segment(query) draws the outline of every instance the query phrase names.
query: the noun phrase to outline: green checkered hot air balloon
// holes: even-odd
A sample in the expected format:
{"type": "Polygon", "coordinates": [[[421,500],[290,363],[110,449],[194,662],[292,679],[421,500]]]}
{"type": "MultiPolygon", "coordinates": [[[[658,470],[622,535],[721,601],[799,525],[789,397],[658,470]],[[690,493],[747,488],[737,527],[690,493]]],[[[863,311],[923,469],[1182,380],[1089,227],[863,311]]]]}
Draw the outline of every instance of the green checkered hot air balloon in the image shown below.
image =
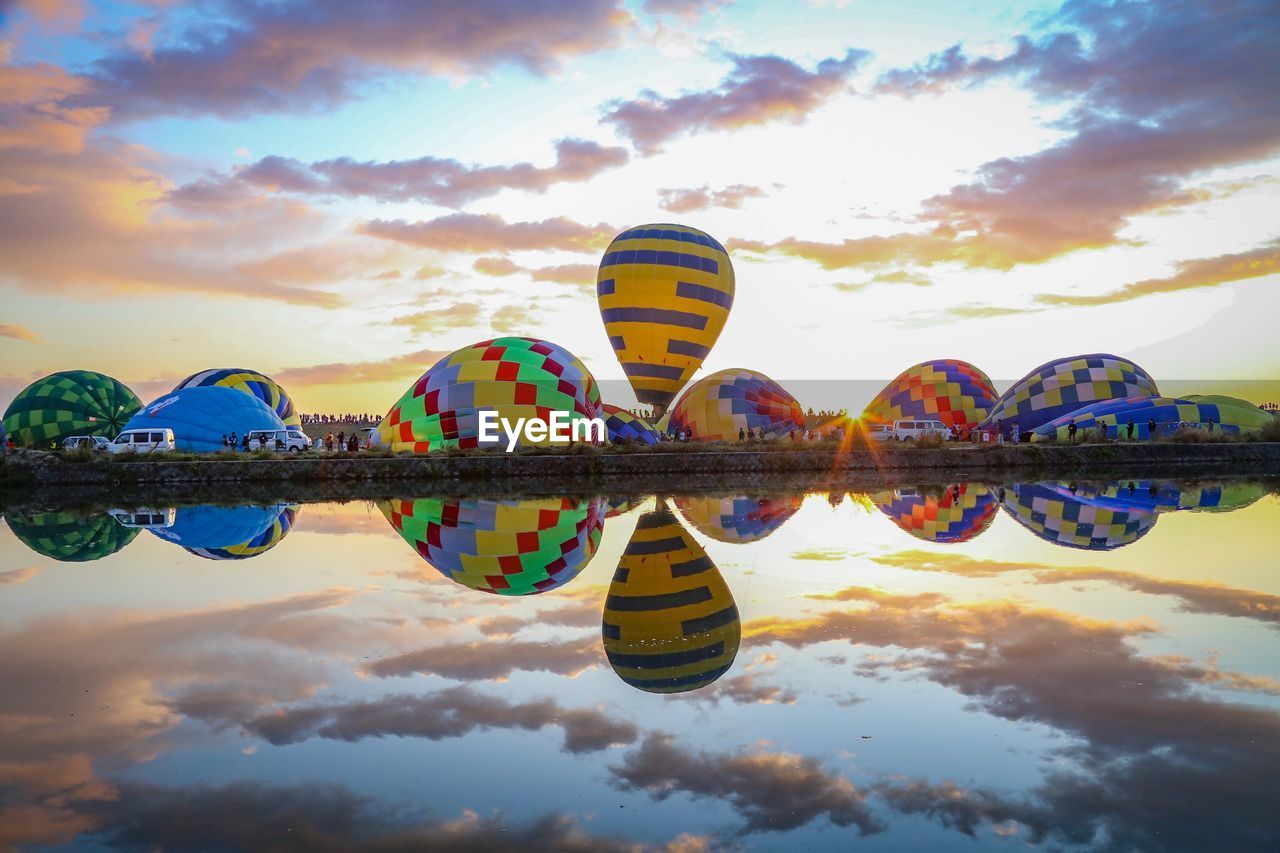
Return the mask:
{"type": "Polygon", "coordinates": [[[28,547],[43,556],[62,562],[88,562],[101,559],[121,550],[138,535],[138,529],[124,527],[107,513],[85,515],[69,512],[9,513],[6,521],[14,535],[28,547]]]}
{"type": "Polygon", "coordinates": [[[126,386],[114,378],[92,371],[74,370],[55,373],[35,381],[16,396],[4,414],[3,426],[19,445],[44,446],[77,435],[97,435],[113,438],[141,408],[141,400],[126,386]]]}

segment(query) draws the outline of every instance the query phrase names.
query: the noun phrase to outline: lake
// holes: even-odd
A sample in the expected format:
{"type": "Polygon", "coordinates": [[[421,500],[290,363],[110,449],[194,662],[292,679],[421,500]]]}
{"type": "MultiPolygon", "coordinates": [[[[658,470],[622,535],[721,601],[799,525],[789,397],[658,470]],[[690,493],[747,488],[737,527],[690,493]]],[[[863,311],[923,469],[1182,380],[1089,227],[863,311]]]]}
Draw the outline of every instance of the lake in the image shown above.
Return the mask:
{"type": "Polygon", "coordinates": [[[659,849],[959,849],[1276,850],[1280,841],[1280,481],[1143,479],[1106,482],[939,483],[879,491],[497,498],[423,496],[307,503],[140,504],[6,510],[0,548],[0,846],[90,849],[659,849]]]}

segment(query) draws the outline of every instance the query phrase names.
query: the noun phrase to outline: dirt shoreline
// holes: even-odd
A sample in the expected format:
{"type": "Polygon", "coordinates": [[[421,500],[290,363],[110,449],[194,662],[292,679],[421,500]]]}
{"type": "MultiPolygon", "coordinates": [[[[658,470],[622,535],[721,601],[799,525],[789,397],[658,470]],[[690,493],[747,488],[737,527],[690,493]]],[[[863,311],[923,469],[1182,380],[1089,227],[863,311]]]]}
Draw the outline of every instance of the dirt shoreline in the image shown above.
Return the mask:
{"type": "Polygon", "coordinates": [[[669,452],[595,452],[560,454],[441,454],[411,457],[344,456],[265,459],[131,462],[63,460],[45,455],[8,456],[0,464],[0,504],[60,504],[107,499],[140,502],[165,499],[344,500],[439,494],[509,495],[642,494],[686,492],[760,492],[784,489],[869,489],[971,480],[993,482],[1054,478],[1109,479],[1153,476],[1185,478],[1222,476],[1265,477],[1280,475],[1280,443],[1039,445],[858,450],[841,453],[832,448],[751,450],[745,449],[669,452]]]}

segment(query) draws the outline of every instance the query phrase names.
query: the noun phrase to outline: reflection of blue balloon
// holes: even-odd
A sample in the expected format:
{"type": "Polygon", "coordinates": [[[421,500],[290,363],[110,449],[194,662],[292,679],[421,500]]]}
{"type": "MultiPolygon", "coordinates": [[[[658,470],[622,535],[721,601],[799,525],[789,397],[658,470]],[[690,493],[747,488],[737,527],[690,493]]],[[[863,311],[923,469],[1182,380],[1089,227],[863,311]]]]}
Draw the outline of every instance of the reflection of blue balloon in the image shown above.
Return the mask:
{"type": "Polygon", "coordinates": [[[255,556],[278,542],[292,525],[295,508],[283,505],[226,507],[207,505],[177,507],[173,525],[167,528],[149,528],[159,537],[200,555],[215,559],[234,559],[255,556]]]}
{"type": "Polygon", "coordinates": [[[235,389],[221,386],[184,388],[165,395],[142,409],[125,425],[124,430],[169,428],[173,430],[177,449],[195,452],[217,452],[223,450],[222,437],[236,432],[240,437],[249,432],[283,430],[285,426],[277,414],[258,398],[235,389]]]}

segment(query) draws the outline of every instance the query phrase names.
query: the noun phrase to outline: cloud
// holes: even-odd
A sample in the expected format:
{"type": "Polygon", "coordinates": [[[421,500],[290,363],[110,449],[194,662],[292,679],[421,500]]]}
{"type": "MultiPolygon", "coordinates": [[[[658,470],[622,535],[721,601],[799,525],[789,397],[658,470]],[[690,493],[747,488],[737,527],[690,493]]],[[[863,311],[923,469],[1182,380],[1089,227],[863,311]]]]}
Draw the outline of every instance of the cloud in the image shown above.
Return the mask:
{"type": "Polygon", "coordinates": [[[26,567],[19,569],[11,570],[0,572],[0,586],[15,585],[23,583],[35,577],[39,572],[39,567],[26,567]]]}
{"type": "Polygon", "coordinates": [[[380,162],[359,161],[346,157],[305,164],[292,158],[269,156],[241,169],[221,181],[240,181],[275,192],[371,199],[390,202],[416,201],[456,208],[466,203],[510,189],[542,193],[558,183],[587,181],[605,171],[625,165],[630,157],[625,149],[578,139],[563,139],[556,142],[556,164],[540,168],[526,162],[508,166],[467,166],[453,159],[426,156],[412,160],[380,162]]]}
{"type": "Polygon", "coordinates": [[[391,324],[410,328],[417,334],[424,334],[438,332],[448,329],[473,327],[480,318],[481,305],[477,303],[462,302],[453,304],[447,307],[433,308],[420,312],[398,316],[391,320],[391,324]]]}
{"type": "Polygon", "coordinates": [[[568,709],[549,699],[513,703],[460,686],[423,696],[395,695],[368,701],[298,707],[273,711],[243,722],[244,729],[277,745],[296,743],[312,737],[353,742],[369,737],[410,737],[437,740],[461,737],[475,730],[518,729],[536,732],[553,725],[563,729],[565,750],[573,754],[602,751],[616,745],[633,744],[640,736],[635,724],[616,719],[598,708],[568,709]]]}
{"type": "Polygon", "coordinates": [[[507,222],[496,214],[455,213],[434,219],[410,223],[403,220],[372,220],[357,226],[360,233],[413,246],[441,251],[471,253],[554,250],[577,252],[594,252],[603,248],[618,232],[614,227],[602,224],[591,226],[578,223],[564,217],[559,217],[533,222],[507,222]]]}
{"type": "Polygon", "coordinates": [[[869,54],[858,50],[849,50],[843,58],[828,58],[819,62],[812,72],[782,57],[770,55],[749,56],[731,55],[732,69],[717,88],[667,97],[646,89],[636,99],[613,101],[601,121],[612,125],[644,154],[656,154],[670,140],[696,131],[711,130],[732,130],[780,121],[799,123],[824,103],[849,90],[849,80],[869,54]]]}
{"type": "Polygon", "coordinates": [[[574,640],[551,643],[524,641],[494,642],[474,642],[430,647],[375,661],[365,668],[376,677],[401,677],[417,674],[432,674],[460,681],[500,680],[517,671],[544,672],[573,676],[603,662],[604,658],[598,637],[592,636],[574,640]]]}
{"type": "Polygon", "coordinates": [[[505,256],[491,257],[487,256],[476,259],[473,263],[473,267],[476,271],[486,275],[503,277],[513,275],[522,271],[522,267],[505,256]]]}
{"type": "Polygon", "coordinates": [[[403,379],[406,383],[419,376],[450,352],[441,350],[423,349],[377,361],[328,363],[301,367],[287,368],[274,372],[273,379],[287,387],[295,384],[302,386],[359,384],[386,382],[403,379]]]}
{"type": "Polygon", "coordinates": [[[841,775],[830,772],[812,757],[764,750],[720,753],[697,750],[675,742],[668,734],[651,733],[617,765],[609,766],[613,786],[625,791],[644,791],[655,800],[662,801],[679,792],[695,797],[724,800],[746,821],[743,833],[793,830],[823,816],[839,827],[856,826],[863,836],[876,833],[884,829],[871,813],[864,794],[841,775]]]}
{"type": "Polygon", "coordinates": [[[1177,262],[1175,274],[1162,278],[1149,279],[1128,284],[1118,289],[1094,295],[1054,294],[1041,294],[1034,297],[1038,303],[1058,306],[1067,305],[1072,306],[1113,304],[1156,294],[1171,293],[1280,274],[1280,238],[1251,251],[1177,262]]]}
{"type": "Polygon", "coordinates": [[[34,343],[40,343],[41,339],[39,335],[23,326],[15,324],[0,324],[0,337],[7,337],[16,340],[34,343]]]}
{"type": "Polygon", "coordinates": [[[798,697],[793,690],[760,681],[754,674],[745,674],[728,678],[724,678],[707,687],[695,691],[679,694],[672,694],[671,699],[706,703],[717,705],[723,700],[741,705],[760,704],[776,704],[791,705],[795,703],[798,697]]]}
{"type": "Polygon", "coordinates": [[[541,76],[557,70],[565,59],[609,48],[633,22],[618,0],[575,0],[534,4],[501,0],[477,0],[465,4],[384,0],[354,6],[341,0],[294,0],[272,3],[250,1],[223,7],[228,16],[219,24],[202,15],[142,55],[129,50],[112,53],[92,64],[93,89],[84,97],[89,104],[110,106],[122,119],[163,115],[213,115],[231,118],[278,112],[318,112],[335,107],[396,75],[480,75],[504,65],[516,65],[541,76]]]}
{"type": "Polygon", "coordinates": [[[501,307],[494,311],[491,317],[490,322],[495,331],[506,334],[528,332],[530,326],[535,323],[539,310],[537,306],[525,304],[509,304],[501,307]]]}
{"type": "Polygon", "coordinates": [[[658,190],[662,208],[674,213],[683,213],[696,212],[714,208],[726,208],[737,209],[748,199],[767,197],[767,193],[760,187],[743,184],[733,184],[718,190],[713,190],[708,186],[697,188],[666,188],[658,190]]]}
{"type": "Polygon", "coordinates": [[[478,258],[473,263],[473,268],[478,272],[488,275],[505,277],[522,273],[528,275],[532,281],[574,285],[584,290],[594,293],[596,276],[598,269],[597,265],[584,263],[555,265],[536,267],[522,266],[504,256],[478,258]]]}
{"type": "Polygon", "coordinates": [[[733,0],[644,0],[642,7],[643,11],[652,15],[673,15],[689,20],[694,20],[703,15],[727,5],[733,0]]]}

